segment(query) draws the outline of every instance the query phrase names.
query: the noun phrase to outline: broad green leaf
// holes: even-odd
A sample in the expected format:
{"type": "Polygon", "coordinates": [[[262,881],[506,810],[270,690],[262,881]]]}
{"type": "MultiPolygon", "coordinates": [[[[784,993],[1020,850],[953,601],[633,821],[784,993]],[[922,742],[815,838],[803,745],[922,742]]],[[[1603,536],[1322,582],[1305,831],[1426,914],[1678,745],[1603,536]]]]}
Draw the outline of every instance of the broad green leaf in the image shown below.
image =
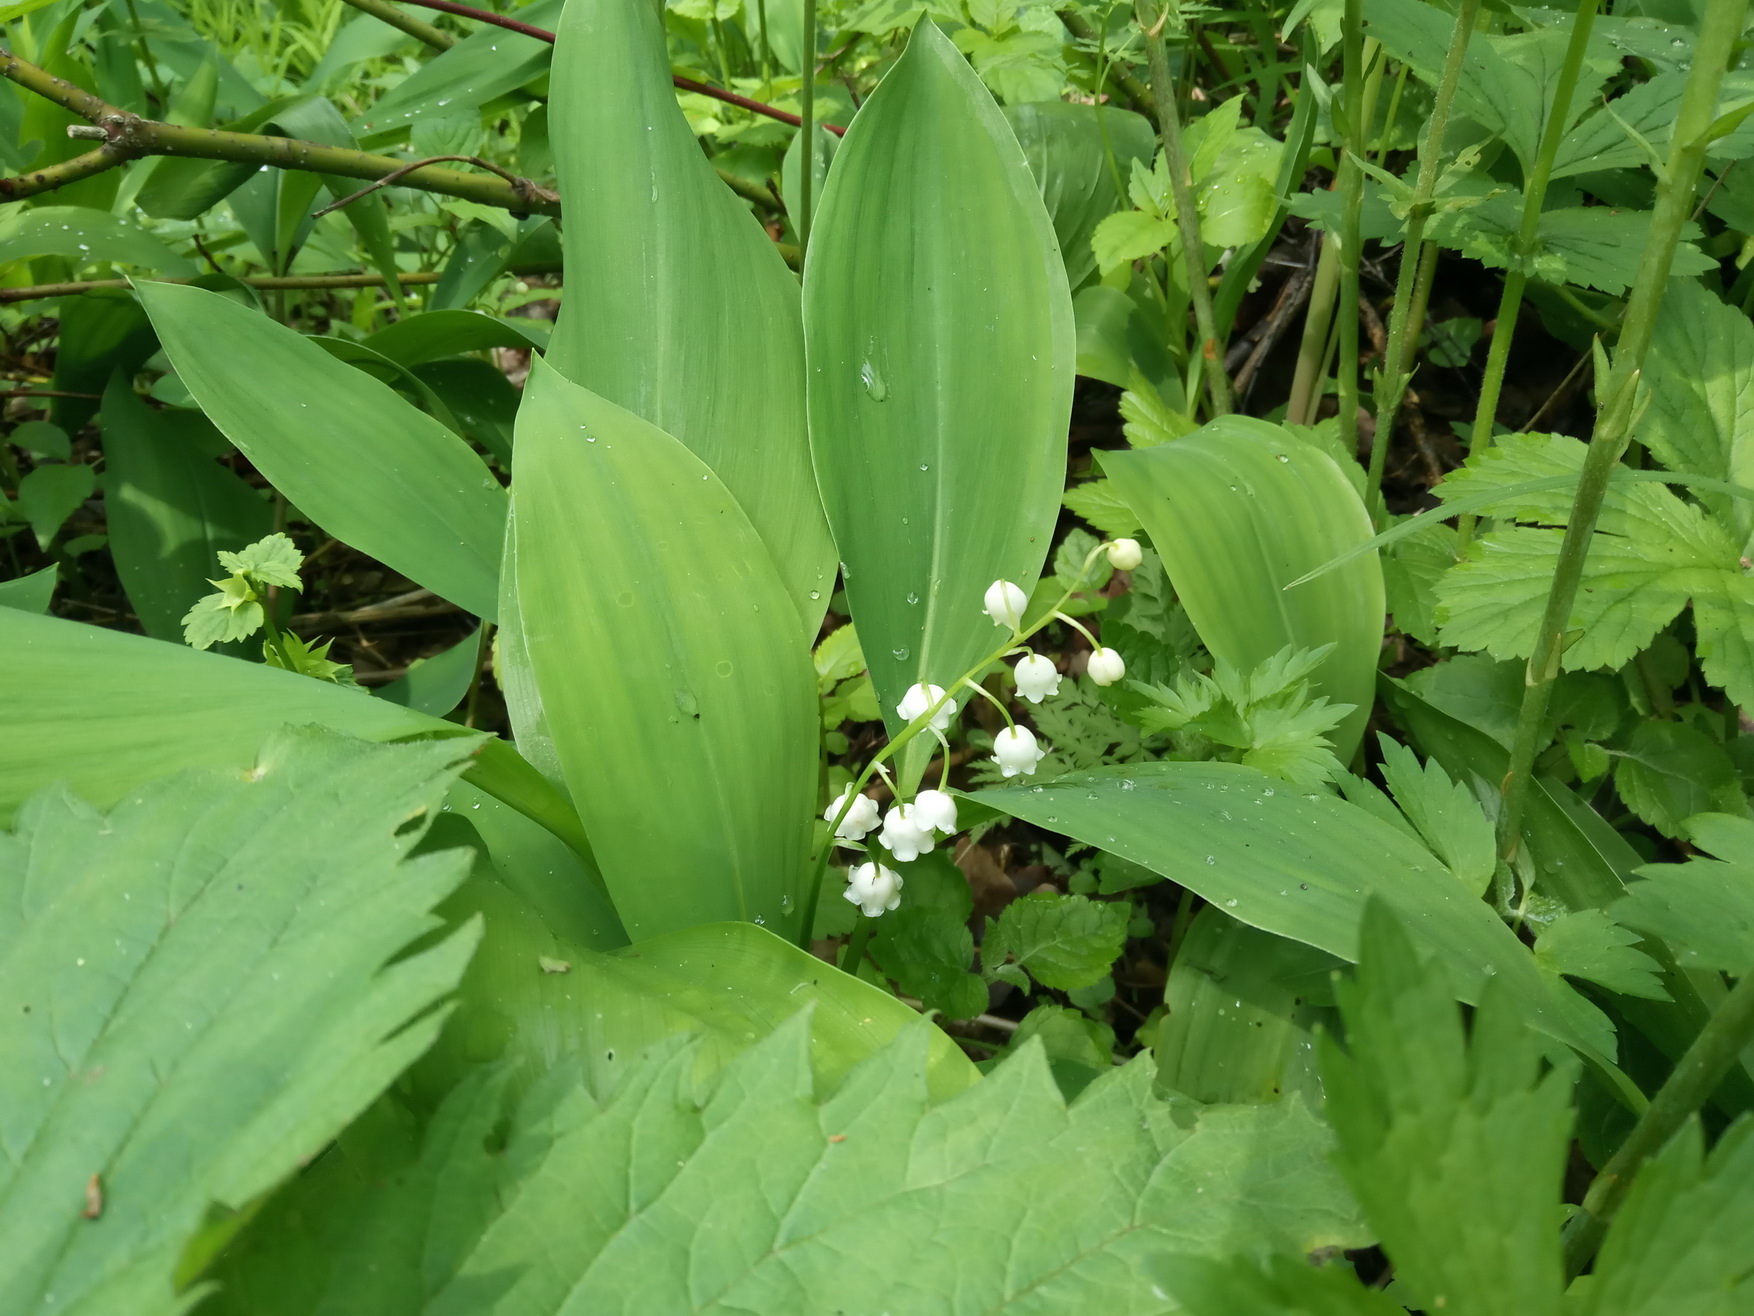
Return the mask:
{"type": "MultiPolygon", "coordinates": [[[[1663,465],[1674,471],[1698,474],[1754,486],[1754,330],[1746,316],[1692,279],[1674,279],[1669,284],[1641,377],[1649,387],[1649,408],[1640,427],[1640,439],[1663,465]]],[[[1733,525],[1744,545],[1754,529],[1754,504],[1701,490],[1700,499],[1723,525],[1733,525]]]]}
{"type": "Polygon", "coordinates": [[[871,955],[904,994],[919,999],[925,1009],[942,1011],[947,1018],[966,1019],[987,1009],[989,994],[985,983],[969,970],[975,951],[966,918],[937,908],[905,908],[880,918],[871,945],[871,955]]]}
{"type": "Polygon", "coordinates": [[[67,520],[94,492],[96,482],[94,467],[81,463],[70,464],[49,463],[36,466],[18,482],[18,509],[33,531],[39,547],[45,550],[67,520]]]}
{"type": "MultiPolygon", "coordinates": [[[[351,126],[364,146],[371,149],[399,139],[424,116],[474,110],[547,74],[553,46],[536,38],[485,25],[428,61],[381,97],[351,126]]],[[[552,28],[562,12],[562,0],[538,0],[517,10],[518,21],[542,28],[552,28]]]]}
{"type": "Polygon", "coordinates": [[[423,829],[406,825],[435,809],[465,749],[459,744],[377,747],[307,728],[270,739],[251,772],[194,772],[144,787],[105,816],[58,789],[35,796],[0,843],[0,1001],[0,1081],[7,1160],[0,1170],[0,1259],[9,1310],[178,1311],[188,1304],[172,1296],[179,1256],[211,1206],[240,1211],[318,1152],[434,1040],[446,1012],[432,1008],[458,982],[480,931],[472,926],[412,956],[402,953],[436,925],[431,911],[467,870],[455,855],[405,859],[423,829]]]}
{"type": "Polygon", "coordinates": [[[84,206],[63,206],[14,209],[0,220],[0,265],[34,257],[55,255],[68,258],[76,268],[104,261],[170,275],[192,275],[198,272],[191,262],[133,223],[84,206]]]}
{"type": "MultiPolygon", "coordinates": [[[[25,798],[49,782],[64,782],[79,796],[105,808],[141,783],[187,767],[246,768],[261,743],[283,725],[319,724],[355,736],[380,740],[469,734],[457,726],[364,694],[281,670],[84,624],[8,610],[0,614],[0,659],[9,677],[0,687],[0,723],[10,730],[0,741],[0,820],[10,817],[25,798]]],[[[575,812],[505,741],[483,740],[467,776],[576,847],[587,848],[575,812]]]]}
{"type": "Polygon", "coordinates": [[[806,859],[818,777],[816,679],[786,591],[767,551],[730,493],[697,456],[655,427],[543,366],[531,378],[518,422],[515,508],[516,580],[523,637],[559,760],[627,929],[637,939],[705,922],[755,918],[790,936],[803,916],[806,859]]]}
{"type": "Polygon", "coordinates": [[[439,310],[408,316],[369,336],[364,345],[408,368],[445,358],[496,347],[531,349],[546,346],[535,321],[519,321],[466,310],[439,310]]]}
{"type": "Polygon", "coordinates": [[[662,26],[652,6],[620,0],[571,0],[561,21],[549,118],[566,221],[561,231],[569,286],[548,361],[565,377],[648,421],[687,445],[730,490],[763,540],[813,643],[833,587],[835,555],[815,490],[804,411],[803,335],[798,284],[755,217],[715,174],[676,100],[662,26]]]}
{"type": "Polygon", "coordinates": [[[1511,930],[1410,836],[1358,807],[1326,794],[1306,794],[1254,769],[1228,763],[1157,762],[1125,765],[1062,777],[1047,783],[983,790],[969,797],[982,805],[1098,847],[1161,873],[1244,923],[1356,962],[1360,923],[1368,897],[1378,895],[1406,919],[1422,950],[1436,955],[1453,996],[1473,1003],[1489,978],[1504,983],[1526,1019],[1550,1035],[1573,1044],[1612,1047],[1612,1033],[1581,1039],[1562,1019],[1530,956],[1511,930]]]}
{"type": "Polygon", "coordinates": [[[1125,943],[1131,907],[1127,902],[1095,902],[1081,895],[1059,895],[1045,892],[1032,894],[1007,904],[997,923],[990,921],[982,945],[983,966],[990,976],[1001,976],[1001,966],[1024,969],[1044,986],[1056,989],[1074,989],[1089,986],[1106,973],[1125,943]]]}
{"type": "Polygon", "coordinates": [[[290,329],[211,291],[182,285],[144,284],[140,292],[177,374],[216,425],[282,493],[331,534],[486,620],[496,617],[498,572],[504,532],[506,495],[480,458],[444,426],[290,329]]]}
{"type": "Polygon", "coordinates": [[[1608,913],[1621,924],[1669,942],[1683,967],[1721,970],[1737,977],[1754,970],[1754,871],[1748,866],[1749,846],[1754,842],[1754,821],[1710,814],[1695,820],[1692,838],[1709,857],[1696,857],[1683,864],[1651,864],[1637,870],[1641,881],[1634,882],[1608,913]]]}
{"type": "Polygon", "coordinates": [[[1320,1098],[1320,1083],[1314,1067],[1313,1038],[1318,1027],[1329,1019],[1327,977],[1341,962],[1318,949],[1250,927],[1209,904],[1194,917],[1178,950],[1165,987],[1163,1019],[1152,1045],[1161,1085],[1202,1102],[1264,1103],[1297,1091],[1313,1102],[1320,1098]]]}
{"type": "Polygon", "coordinates": [[[450,647],[429,657],[415,660],[402,678],[378,688],[379,697],[436,717],[447,715],[463,700],[474,678],[481,656],[481,634],[478,628],[450,647]]]}
{"type": "Polygon", "coordinates": [[[411,375],[435,397],[440,407],[450,415],[465,436],[487,450],[508,470],[511,464],[514,426],[521,395],[496,364],[474,357],[443,359],[411,367],[411,375]]]}
{"type": "Polygon", "coordinates": [[[1546,970],[1594,982],[1615,992],[1658,1000],[1670,999],[1658,979],[1661,965],[1636,948],[1639,938],[1616,924],[1601,910],[1581,910],[1561,916],[1538,934],[1535,945],[1536,960],[1546,970]]]}
{"type": "Polygon", "coordinates": [[[1335,988],[1346,1027],[1346,1051],[1327,1035],[1320,1043],[1328,1112],[1339,1144],[1337,1160],[1395,1267],[1398,1290],[1411,1308],[1470,1316],[1558,1316],[1561,1310],[1560,1194],[1570,1146],[1574,1065],[1542,1073],[1543,1043],[1528,1028],[1506,982],[1489,987],[1466,1043],[1460,1013],[1415,949],[1417,932],[1400,923],[1383,902],[1372,902],[1365,919],[1358,977],[1335,988]]]}
{"type": "Polygon", "coordinates": [[[99,411],[99,398],[117,370],[131,378],[158,349],[158,341],[144,309],[132,293],[117,289],[97,289],[74,297],[62,298],[59,304],[59,340],[56,353],[53,389],[78,396],[56,397],[51,404],[54,424],[70,435],[76,433],[99,411]]]}
{"type": "Polygon", "coordinates": [[[0,606],[41,614],[48,612],[59,577],[59,566],[52,564],[35,572],[0,583],[0,606]]]}
{"type": "Polygon", "coordinates": [[[1575,1285],[1575,1316],[1669,1316],[1673,1313],[1732,1316],[1754,1304],[1754,1273],[1750,1273],[1746,1241],[1754,1232],[1754,1121],[1744,1115],[1719,1138],[1707,1156],[1699,1122],[1691,1119],[1665,1148],[1643,1164],[1596,1257],[1591,1276],[1575,1285]]]}
{"type": "Polygon", "coordinates": [[[1003,639],[980,609],[984,591],[996,578],[1032,585],[1047,557],[1063,483],[1076,340],[1065,272],[1040,195],[1010,128],[962,56],[928,18],[916,28],[903,56],[859,111],[836,158],[810,245],[805,278],[812,449],[852,608],[885,717],[898,730],[896,704],[915,681],[948,685],[1003,639]]]}
{"type": "Polygon", "coordinates": [[[212,430],[198,413],[149,409],[124,379],[118,374],[105,392],[102,416],[105,469],[103,484],[111,551],[128,599],[149,636],[178,643],[182,638],[181,618],[196,600],[211,591],[210,580],[221,572],[216,555],[259,539],[271,529],[270,505],[237,475],[214,460],[198,441],[196,429],[212,430]]]}
{"type": "Polygon", "coordinates": [[[1181,439],[1144,450],[1104,452],[1100,458],[1114,488],[1129,503],[1159,552],[1178,597],[1212,655],[1248,672],[1282,650],[1336,646],[1313,677],[1312,692],[1354,708],[1334,734],[1335,754],[1345,763],[1357,748],[1372,704],[1385,610],[1381,568],[1374,550],[1315,580],[1288,590],[1284,586],[1372,536],[1371,523],[1360,498],[1330,457],[1279,427],[1246,417],[1227,417],[1181,439]]]}
{"type": "Polygon", "coordinates": [[[812,1094],[805,1020],[798,1017],[734,1060],[713,1090],[697,1098],[692,1050],[673,1048],[630,1064],[611,1096],[592,1099],[581,1092],[514,1117],[498,1214],[430,1310],[432,1316],[573,1311],[906,1311],[935,1309],[952,1292],[971,1310],[1008,1313],[1164,1310],[1142,1263],[1165,1252],[1214,1256],[1237,1250],[1352,1245],[1361,1238],[1351,1206],[1324,1162],[1326,1136],[1302,1103],[1178,1112],[1151,1094],[1151,1070],[1140,1062],[1102,1077],[1067,1108],[1037,1044],[947,1103],[928,1105],[926,1025],[918,1024],[853,1072],[831,1095],[812,1094]]]}
{"type": "Polygon", "coordinates": [[[1126,202],[1116,182],[1128,178],[1134,159],[1149,164],[1156,148],[1155,129],[1143,116],[1110,106],[1075,104],[1058,100],[1056,96],[1036,103],[1010,105],[1003,111],[1023,151],[1053,224],[1070,285],[1075,288],[1087,280],[1097,264],[1090,240],[1099,222],[1126,202]]]}
{"type": "MultiPolygon", "coordinates": [[[[1618,668],[1633,659],[1691,599],[1704,675],[1739,704],[1754,703],[1754,580],[1741,569],[1739,547],[1717,522],[1658,483],[1611,483],[1606,495],[1567,630],[1578,634],[1561,657],[1564,669],[1618,668]]],[[[1465,560],[1438,583],[1438,618],[1446,645],[1485,650],[1500,660],[1527,657],[1532,650],[1563,535],[1573,498],[1569,490],[1511,491],[1532,478],[1574,474],[1583,466],[1585,444],[1566,435],[1510,435],[1437,486],[1446,501],[1506,488],[1506,499],[1486,506],[1492,514],[1512,522],[1478,539],[1465,560]]]]}

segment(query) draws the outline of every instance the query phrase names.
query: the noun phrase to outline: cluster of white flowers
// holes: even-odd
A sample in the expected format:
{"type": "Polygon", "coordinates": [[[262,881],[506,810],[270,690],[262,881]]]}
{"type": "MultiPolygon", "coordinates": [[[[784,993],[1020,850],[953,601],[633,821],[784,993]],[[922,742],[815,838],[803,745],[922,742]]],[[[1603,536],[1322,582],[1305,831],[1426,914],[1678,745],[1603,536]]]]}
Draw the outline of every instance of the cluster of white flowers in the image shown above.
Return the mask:
{"type": "MultiPolygon", "coordinates": [[[[848,785],[826,810],[823,818],[835,826],[835,843],[859,850],[872,832],[898,863],[910,862],[933,850],[940,836],[948,837],[957,830],[956,800],[940,789],[919,790],[911,803],[895,803],[882,815],[877,802],[848,785]]],[[[873,860],[851,867],[844,896],[870,918],[898,907],[903,878],[883,863],[873,860]]],[[[957,702],[938,684],[915,683],[895,707],[900,718],[909,724],[932,712],[925,728],[942,738],[957,711],[957,702]]],[[[1032,774],[1047,754],[1029,728],[1009,724],[994,737],[994,758],[1005,778],[1032,774]]],[[[1028,651],[1016,664],[1014,675],[1018,696],[1036,705],[1058,694],[1063,677],[1046,655],[1028,651]]],[[[983,610],[995,624],[1020,635],[1029,598],[1020,585],[998,579],[986,590],[983,610]]],[[[1115,650],[1096,644],[1086,667],[1091,679],[1100,686],[1111,686],[1125,677],[1125,662],[1115,650]]],[[[1116,570],[1131,570],[1142,564],[1142,549],[1135,540],[1122,538],[1106,545],[1107,558],[1116,570]]]]}

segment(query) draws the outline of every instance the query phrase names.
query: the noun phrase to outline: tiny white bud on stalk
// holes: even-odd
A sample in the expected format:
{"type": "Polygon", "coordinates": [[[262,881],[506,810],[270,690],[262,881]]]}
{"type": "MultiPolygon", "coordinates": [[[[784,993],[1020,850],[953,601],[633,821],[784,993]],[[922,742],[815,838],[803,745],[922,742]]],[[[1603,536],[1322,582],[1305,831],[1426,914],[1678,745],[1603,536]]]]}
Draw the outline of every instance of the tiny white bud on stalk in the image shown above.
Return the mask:
{"type": "MultiPolygon", "coordinates": [[[[879,825],[879,808],[875,800],[862,794],[857,796],[835,833],[838,842],[855,845],[879,825]]],[[[823,816],[826,821],[833,823],[854,788],[850,783],[828,807],[823,816]]]]}
{"type": "Polygon", "coordinates": [[[1107,546],[1107,554],[1110,564],[1117,570],[1130,571],[1141,565],[1143,558],[1142,548],[1136,540],[1129,538],[1118,538],[1107,546]]]}
{"type": "Polygon", "coordinates": [[[1015,667],[1014,674],[1018,696],[1038,705],[1044,698],[1058,695],[1062,677],[1050,658],[1033,652],[1020,660],[1015,667]]]}
{"type": "Polygon", "coordinates": [[[887,910],[894,910],[899,904],[903,878],[893,870],[877,862],[868,862],[857,866],[850,871],[844,898],[860,907],[863,913],[869,917],[875,917],[887,910]]]}
{"type": "Polygon", "coordinates": [[[1018,584],[1002,580],[995,580],[988,588],[985,594],[983,611],[990,617],[995,625],[1008,627],[1019,631],[1028,601],[1028,596],[1018,584]]]}
{"type": "Polygon", "coordinates": [[[1000,731],[994,738],[994,757],[1006,778],[1021,774],[1029,775],[1034,773],[1038,764],[1047,753],[1040,748],[1033,733],[1025,727],[1013,726],[1000,731]]]}
{"type": "Polygon", "coordinates": [[[1114,684],[1125,676],[1126,668],[1123,658],[1113,648],[1099,647],[1091,654],[1087,668],[1088,674],[1097,685],[1106,687],[1114,684]]]}
{"type": "Polygon", "coordinates": [[[911,815],[921,828],[936,830],[948,836],[957,831],[957,808],[955,799],[943,791],[933,789],[919,791],[911,806],[911,815]]]}
{"type": "MultiPolygon", "coordinates": [[[[896,707],[898,716],[910,723],[922,715],[946,694],[944,689],[934,684],[916,683],[908,689],[896,707]]],[[[957,707],[954,699],[946,701],[932,717],[929,724],[930,729],[941,732],[948,729],[957,707]]]]}
{"type": "Polygon", "coordinates": [[[917,821],[909,805],[901,804],[893,805],[884,818],[880,841],[901,862],[911,862],[934,848],[935,840],[931,827],[917,821]]]}

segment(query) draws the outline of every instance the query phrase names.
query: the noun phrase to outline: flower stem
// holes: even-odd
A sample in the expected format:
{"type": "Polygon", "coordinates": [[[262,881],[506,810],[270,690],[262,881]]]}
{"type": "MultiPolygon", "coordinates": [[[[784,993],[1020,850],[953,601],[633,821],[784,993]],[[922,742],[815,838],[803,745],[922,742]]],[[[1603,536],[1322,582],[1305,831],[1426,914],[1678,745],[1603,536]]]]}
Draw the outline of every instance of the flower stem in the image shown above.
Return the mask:
{"type": "Polygon", "coordinates": [[[965,677],[962,685],[985,698],[997,708],[1009,728],[1015,728],[1015,722],[1004,703],[977,681],[965,677]]]}
{"type": "Polygon", "coordinates": [[[1206,271],[1204,250],[1189,163],[1184,149],[1174,82],[1170,70],[1163,29],[1170,15],[1165,7],[1152,23],[1147,20],[1145,0],[1138,0],[1136,14],[1144,36],[1162,145],[1167,165],[1192,306],[1200,339],[1199,352],[1213,416],[1227,415],[1233,410],[1232,395],[1206,271]]]}
{"type": "MultiPolygon", "coordinates": [[[[1513,263],[1505,278],[1469,444],[1470,459],[1489,447],[1509,354],[1527,280],[1526,268],[1535,251],[1539,220],[1556,156],[1570,118],[1570,106],[1580,78],[1599,0],[1580,0],[1565,58],[1539,146],[1536,161],[1526,181],[1525,197],[1513,263]]],[[[1469,514],[1458,521],[1458,552],[1465,550],[1473,538],[1477,518],[1469,514]]]]}
{"type": "Polygon", "coordinates": [[[1754,1037],[1754,973],[1745,974],[1702,1028],[1627,1137],[1593,1181],[1577,1214],[1567,1224],[1563,1240],[1567,1279],[1578,1275],[1593,1257],[1643,1162],[1663,1147],[1706,1100],[1754,1037]]]}
{"type": "Polygon", "coordinates": [[[864,915],[861,911],[856,925],[844,947],[839,967],[849,975],[857,976],[860,963],[863,959],[876,922],[875,918],[864,915]]]}
{"type": "Polygon", "coordinates": [[[1408,355],[1405,346],[1411,312],[1415,302],[1415,287],[1424,251],[1424,231],[1433,211],[1448,118],[1481,0],[1461,0],[1445,62],[1436,89],[1420,160],[1420,166],[1407,219],[1407,225],[1383,360],[1375,377],[1376,426],[1368,470],[1365,506],[1375,508],[1395,422],[1410,376],[1405,364],[1408,355]]]}
{"type": "Polygon", "coordinates": [[[1600,389],[1601,407],[1589,445],[1527,673],[1526,685],[1508,769],[1502,785],[1500,849],[1507,860],[1514,859],[1519,847],[1521,819],[1553,684],[1559,672],[1565,634],[1578,592],[1587,552],[1611,477],[1628,442],[1640,374],[1672,266],[1674,252],[1692,210],[1727,62],[1741,29],[1750,0],[1708,0],[1663,175],[1659,181],[1647,242],[1626,310],[1609,378],[1600,389]]]}
{"type": "Polygon", "coordinates": [[[807,253],[812,216],[813,189],[815,166],[815,93],[817,18],[816,0],[804,0],[803,9],[802,58],[802,83],[800,91],[800,125],[801,147],[798,182],[798,212],[793,218],[798,237],[801,258],[807,253]]]}
{"type": "MultiPolygon", "coordinates": [[[[1361,234],[1364,176],[1360,162],[1366,143],[1374,97],[1366,92],[1362,0],[1345,0],[1343,23],[1343,155],[1339,166],[1337,187],[1341,197],[1341,218],[1337,244],[1339,270],[1337,391],[1340,438],[1347,452],[1357,454],[1359,443],[1359,319],[1361,234]]],[[[1374,80],[1380,84],[1380,65],[1374,80]]]]}

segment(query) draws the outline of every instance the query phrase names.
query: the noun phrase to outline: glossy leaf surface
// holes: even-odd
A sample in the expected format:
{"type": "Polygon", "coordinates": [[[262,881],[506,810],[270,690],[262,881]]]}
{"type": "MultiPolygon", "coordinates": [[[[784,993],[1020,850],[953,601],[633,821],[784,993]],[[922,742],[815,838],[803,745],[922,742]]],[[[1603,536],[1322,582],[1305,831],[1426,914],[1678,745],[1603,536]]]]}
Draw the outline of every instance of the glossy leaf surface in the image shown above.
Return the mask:
{"type": "Polygon", "coordinates": [[[1241,922],[1355,961],[1366,899],[1376,893],[1401,915],[1423,951],[1437,957],[1457,998],[1476,1002],[1488,976],[1511,987],[1526,1019],[1550,1035],[1575,1044],[1580,1040],[1561,1016],[1529,953],[1505,924],[1407,833],[1332,795],[1300,793],[1282,781],[1238,764],[1166,762],[1125,765],[1065,776],[1043,784],[987,790],[971,796],[978,802],[1101,848],[1169,877],[1241,922]]]}
{"type": "Polygon", "coordinates": [[[1046,557],[1063,483],[1076,340],[1069,293],[1053,230],[1016,137],[963,57],[928,19],[916,29],[905,54],[862,107],[838,152],[812,238],[805,277],[812,447],[825,504],[845,568],[848,595],[885,716],[896,729],[895,703],[916,680],[947,685],[1003,638],[980,609],[983,592],[995,578],[1033,584],[1046,557]]]}
{"type": "Polygon", "coordinates": [[[279,490],[329,533],[480,617],[494,619],[507,496],[481,459],[445,426],[295,332],[216,293],[182,285],[148,284],[140,292],[178,375],[208,416],[279,490]]]}
{"type": "Polygon", "coordinates": [[[653,7],[634,0],[571,0],[562,16],[556,49],[550,124],[566,221],[561,231],[569,287],[548,361],[566,377],[648,421],[686,444],[731,490],[768,549],[813,641],[833,587],[834,556],[811,468],[803,405],[803,344],[797,281],[746,206],[716,176],[676,100],[663,31],[653,7]]]}
{"type": "Polygon", "coordinates": [[[1358,747],[1373,698],[1386,612],[1381,569],[1374,551],[1291,591],[1285,585],[1373,536],[1361,499],[1329,456],[1278,427],[1252,418],[1227,417],[1173,442],[1146,449],[1102,453],[1103,468],[1151,537],[1180,600],[1210,652],[1247,671],[1288,645],[1298,649],[1337,646],[1314,674],[1312,692],[1355,708],[1335,732],[1335,753],[1346,762],[1358,747]]]}
{"type": "Polygon", "coordinates": [[[516,583],[523,636],[558,757],[627,930],[636,940],[708,921],[755,918],[790,935],[802,917],[804,872],[817,779],[815,675],[788,595],[762,542],[728,490],[699,458],[669,435],[542,366],[532,375],[518,420],[515,490],[516,583]]]}

